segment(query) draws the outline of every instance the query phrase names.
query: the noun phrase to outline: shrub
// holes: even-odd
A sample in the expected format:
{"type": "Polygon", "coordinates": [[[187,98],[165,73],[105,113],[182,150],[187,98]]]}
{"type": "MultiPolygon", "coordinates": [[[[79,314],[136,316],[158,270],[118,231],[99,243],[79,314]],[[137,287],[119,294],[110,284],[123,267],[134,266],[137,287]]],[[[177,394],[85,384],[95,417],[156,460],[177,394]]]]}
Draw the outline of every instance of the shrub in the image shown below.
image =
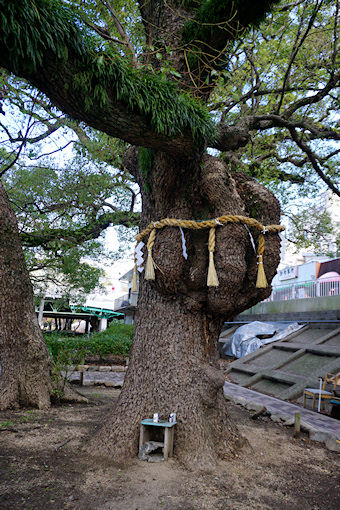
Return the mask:
{"type": "Polygon", "coordinates": [[[49,333],[45,333],[44,337],[48,347],[54,360],[57,360],[61,355],[65,356],[67,352],[68,359],[74,364],[78,364],[80,359],[98,355],[102,358],[111,355],[127,356],[131,349],[134,326],[115,322],[110,325],[108,329],[100,333],[94,333],[89,337],[71,336],[67,335],[63,336],[62,332],[49,333]]]}

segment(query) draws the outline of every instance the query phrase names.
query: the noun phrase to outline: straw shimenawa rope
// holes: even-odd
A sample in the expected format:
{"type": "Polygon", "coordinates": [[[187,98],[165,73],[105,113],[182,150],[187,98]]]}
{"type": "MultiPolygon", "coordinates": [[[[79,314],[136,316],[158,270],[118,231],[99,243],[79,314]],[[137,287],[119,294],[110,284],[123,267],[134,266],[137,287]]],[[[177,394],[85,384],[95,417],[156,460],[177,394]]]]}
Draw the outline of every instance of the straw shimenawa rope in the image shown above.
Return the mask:
{"type": "MultiPolygon", "coordinates": [[[[252,218],[238,215],[227,215],[216,218],[202,221],[176,219],[166,218],[159,221],[150,223],[148,227],[141,232],[135,237],[138,244],[145,236],[150,235],[147,244],[148,256],[146,265],[145,280],[155,280],[154,262],[152,258],[152,250],[156,235],[156,230],[168,226],[179,227],[198,230],[206,228],[210,228],[208,245],[209,255],[209,265],[207,281],[207,286],[212,287],[218,286],[219,284],[214,264],[213,255],[215,248],[215,236],[217,226],[223,226],[228,223],[238,223],[246,225],[248,227],[253,227],[260,231],[257,254],[258,258],[258,272],[256,286],[258,288],[266,288],[268,285],[263,265],[263,257],[265,246],[264,233],[279,233],[286,228],[281,225],[272,225],[264,226],[258,221],[252,218]]],[[[137,289],[137,261],[135,255],[135,262],[133,288],[137,289]]]]}

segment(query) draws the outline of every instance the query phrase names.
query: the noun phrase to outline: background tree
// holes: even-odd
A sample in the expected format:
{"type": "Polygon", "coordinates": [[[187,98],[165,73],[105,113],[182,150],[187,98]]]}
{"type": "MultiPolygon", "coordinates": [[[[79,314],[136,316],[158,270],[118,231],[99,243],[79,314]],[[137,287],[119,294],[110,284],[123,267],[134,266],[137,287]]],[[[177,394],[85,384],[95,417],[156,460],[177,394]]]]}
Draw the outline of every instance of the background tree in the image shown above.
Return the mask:
{"type": "Polygon", "coordinates": [[[50,101],[24,81],[11,76],[3,70],[2,75],[3,96],[2,111],[4,116],[0,126],[2,149],[0,172],[4,177],[4,183],[19,224],[19,230],[31,279],[37,291],[44,295],[43,288],[51,282],[65,295],[80,299],[98,285],[101,271],[87,262],[105,258],[118,257],[121,251],[109,254],[105,249],[103,233],[109,225],[131,226],[139,221],[140,214],[134,212],[137,195],[133,180],[121,164],[121,154],[123,143],[79,124],[51,107],[50,101]],[[73,146],[72,154],[64,148],[73,146]],[[115,171],[113,164],[122,168],[115,171]]]}
{"type": "Polygon", "coordinates": [[[328,237],[332,230],[335,239],[336,232],[330,222],[319,221],[312,215],[307,223],[314,223],[312,228],[305,223],[306,215],[301,215],[301,209],[308,209],[311,216],[311,200],[327,187],[339,196],[339,119],[337,113],[339,106],[339,2],[281,2],[260,27],[251,30],[241,42],[236,42],[227,75],[222,73],[211,100],[211,110],[218,110],[221,120],[228,125],[237,125],[250,135],[249,143],[233,152],[225,152],[223,156],[231,168],[244,171],[269,187],[280,201],[283,216],[287,218],[286,224],[291,225],[288,239],[296,244],[296,248],[310,248],[316,241],[309,235],[299,235],[306,228],[321,240],[328,237]]]}
{"type": "Polygon", "coordinates": [[[333,258],[337,256],[339,248],[339,224],[333,219],[331,214],[327,211],[322,210],[317,206],[313,206],[302,210],[293,216],[287,230],[287,236],[288,240],[292,239],[296,251],[307,248],[312,249],[315,254],[326,255],[333,258]]]}
{"type": "MultiPolygon", "coordinates": [[[[18,253],[12,262],[17,268],[11,275],[4,270],[2,277],[3,301],[1,308],[2,407],[33,406],[46,408],[50,403],[50,393],[53,389],[49,374],[49,355],[37,323],[33,304],[24,312],[27,302],[32,301],[32,289],[26,274],[22,281],[17,281],[12,292],[13,282],[21,278],[23,265],[18,229],[24,249],[26,262],[34,288],[35,295],[44,298],[48,287],[58,289],[58,294],[75,302],[81,302],[85,295],[98,286],[102,271],[93,265],[95,260],[104,257],[103,233],[109,225],[133,225],[139,221],[140,214],[133,212],[136,196],[131,177],[127,177],[123,167],[118,171],[109,166],[114,162],[121,163],[117,148],[121,149],[122,143],[78,124],[52,108],[47,98],[23,81],[10,76],[2,71],[3,94],[1,131],[2,147],[0,158],[0,172],[9,197],[2,188],[1,195],[3,230],[3,246],[9,249],[9,257],[14,244],[18,253]],[[74,158],[60,152],[71,143],[76,146],[74,158]],[[60,130],[65,131],[57,138],[51,138],[60,130]],[[20,309],[27,320],[22,321],[20,309]],[[12,245],[8,240],[13,237],[12,245]]],[[[3,252],[2,267],[7,258],[3,252]]]]}
{"type": "MultiPolygon", "coordinates": [[[[306,38],[302,36],[305,25],[296,24],[297,31],[278,93],[273,88],[263,111],[249,111],[253,98],[243,81],[238,85],[238,97],[218,97],[218,83],[232,75],[232,67],[237,64],[237,40],[248,40],[250,26],[258,26],[275,2],[218,2],[214,0],[128,3],[122,7],[120,3],[95,2],[74,2],[75,15],[61,2],[36,0],[33,5],[29,2],[0,2],[1,10],[0,64],[39,88],[65,113],[99,130],[132,144],[124,158],[124,164],[139,184],[142,195],[142,228],[163,218],[206,219],[228,214],[250,215],[265,224],[279,223],[279,206],[273,196],[248,175],[239,172],[249,157],[243,150],[251,142],[254,132],[263,131],[269,135],[288,132],[291,140],[308,157],[313,170],[320,172],[310,140],[317,135],[323,139],[334,138],[334,127],[315,125],[306,115],[304,108],[315,104],[319,97],[331,96],[339,81],[336,52],[337,24],[328,32],[334,48],[325,79],[312,96],[303,91],[288,103],[293,64],[306,38]],[[206,154],[206,146],[226,152],[225,160],[206,154]],[[130,29],[132,14],[139,7],[140,16],[130,29]],[[237,154],[236,165],[232,166],[232,154],[237,154]]],[[[219,279],[219,288],[206,288],[206,276],[208,264],[207,233],[186,231],[188,259],[182,257],[181,236],[177,229],[169,227],[158,231],[153,251],[156,267],[156,280],[151,284],[141,278],[138,313],[131,361],[122,393],[113,417],[94,443],[94,450],[109,452],[116,457],[136,455],[139,420],[157,410],[164,416],[171,411],[176,411],[179,419],[176,442],[179,457],[205,465],[229,454],[236,440],[227,419],[222,387],[224,379],[215,364],[216,342],[223,322],[269,295],[270,289],[255,288],[257,262],[248,232],[243,225],[229,224],[216,232],[215,263],[219,279]]],[[[296,10],[292,15],[308,21],[307,27],[315,28],[325,1],[303,1],[289,7],[296,10]]],[[[264,259],[268,280],[273,277],[279,257],[277,236],[269,235],[264,259]]],[[[332,6],[337,18],[337,3],[332,6]]],[[[254,83],[255,67],[251,66],[254,83]]]]}

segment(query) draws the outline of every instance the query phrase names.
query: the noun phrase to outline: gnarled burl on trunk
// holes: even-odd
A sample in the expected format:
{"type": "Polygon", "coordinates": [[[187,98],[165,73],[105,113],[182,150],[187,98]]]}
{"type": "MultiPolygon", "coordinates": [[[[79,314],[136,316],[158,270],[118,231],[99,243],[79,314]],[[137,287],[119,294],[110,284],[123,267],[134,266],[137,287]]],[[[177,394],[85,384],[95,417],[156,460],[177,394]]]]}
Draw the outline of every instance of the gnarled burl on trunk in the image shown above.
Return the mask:
{"type": "MultiPolygon", "coordinates": [[[[219,287],[207,287],[208,255],[208,230],[199,231],[185,230],[185,236],[188,258],[184,258],[182,250],[182,236],[178,227],[166,227],[158,230],[153,248],[153,257],[155,264],[155,281],[145,281],[143,272],[139,279],[139,302],[132,353],[125,383],[116,408],[110,419],[93,442],[93,451],[109,452],[116,458],[125,458],[137,455],[138,445],[139,421],[158,412],[164,420],[171,412],[176,412],[178,422],[175,437],[175,453],[182,461],[202,467],[213,464],[218,457],[225,458],[231,455],[238,443],[238,435],[235,425],[228,422],[227,406],[223,393],[224,376],[218,367],[217,343],[223,322],[270,295],[271,288],[256,289],[257,259],[248,229],[242,224],[230,224],[216,229],[215,265],[219,281],[219,287]]],[[[142,190],[151,189],[151,193],[143,191],[143,228],[153,221],[168,217],[173,218],[202,220],[228,214],[249,216],[265,224],[278,224],[280,212],[279,203],[269,191],[245,174],[229,172],[226,164],[220,159],[207,155],[183,159],[173,159],[160,151],[153,155],[152,169],[142,176],[136,163],[134,171],[142,190]]],[[[280,240],[278,234],[267,234],[264,264],[268,282],[273,278],[279,259],[280,240]]],[[[250,229],[256,244],[259,231],[250,229]]]]}

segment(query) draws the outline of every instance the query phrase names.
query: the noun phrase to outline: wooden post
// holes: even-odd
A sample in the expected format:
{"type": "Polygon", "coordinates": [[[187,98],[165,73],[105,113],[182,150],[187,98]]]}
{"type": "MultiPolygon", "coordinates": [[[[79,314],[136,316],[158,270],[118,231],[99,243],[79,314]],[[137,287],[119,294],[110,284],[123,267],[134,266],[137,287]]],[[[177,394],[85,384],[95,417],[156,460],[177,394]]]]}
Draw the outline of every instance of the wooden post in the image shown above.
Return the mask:
{"type": "Polygon", "coordinates": [[[168,460],[169,454],[171,454],[170,450],[172,442],[171,438],[172,428],[165,427],[164,434],[164,459],[165,461],[168,460]]]}
{"type": "Polygon", "coordinates": [[[301,417],[301,413],[295,413],[294,430],[294,438],[299,438],[300,434],[300,429],[301,417]]]}
{"type": "Polygon", "coordinates": [[[251,416],[251,419],[254,420],[255,420],[266,412],[267,410],[265,406],[263,406],[260,410],[251,416]]]}
{"type": "Polygon", "coordinates": [[[142,424],[140,426],[140,436],[139,447],[140,447],[145,443],[149,442],[150,436],[148,427],[142,424]]]}

